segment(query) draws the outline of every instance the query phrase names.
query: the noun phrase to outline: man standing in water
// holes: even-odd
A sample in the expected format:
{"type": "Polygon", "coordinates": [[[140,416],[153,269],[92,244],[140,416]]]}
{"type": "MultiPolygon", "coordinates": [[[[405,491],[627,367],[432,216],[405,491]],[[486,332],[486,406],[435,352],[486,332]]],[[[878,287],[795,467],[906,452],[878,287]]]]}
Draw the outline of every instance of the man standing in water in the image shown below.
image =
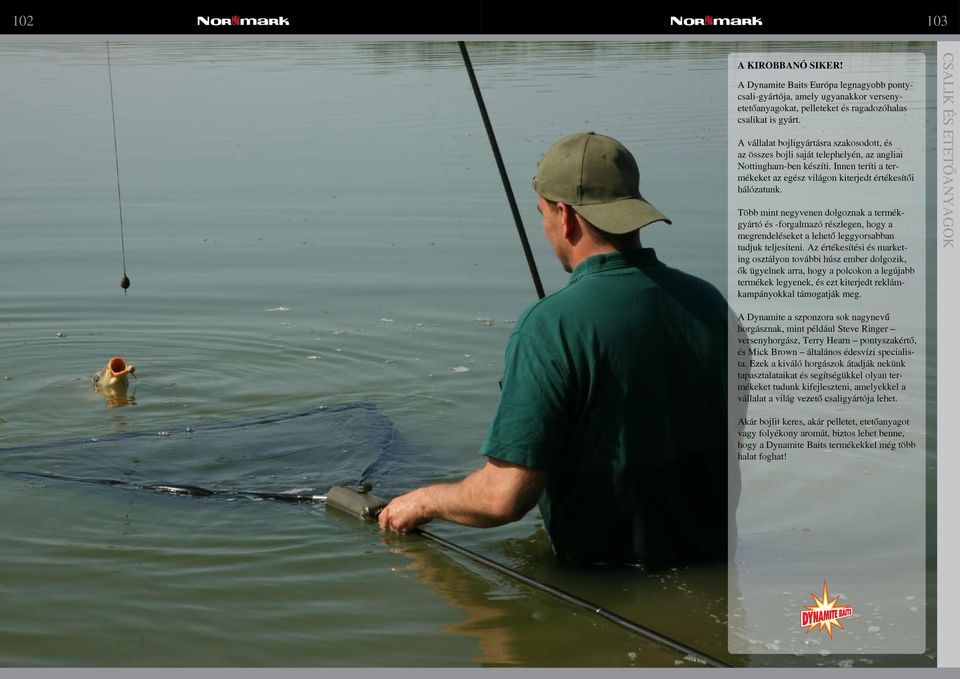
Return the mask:
{"type": "Polygon", "coordinates": [[[728,306],[720,293],[707,282],[663,265],[652,249],[640,247],[639,228],[658,221],[671,222],[640,195],[638,163],[617,140],[590,132],[567,136],[557,141],[542,158],[533,181],[546,237],[563,268],[572,274],[566,287],[531,306],[518,320],[506,350],[501,399],[481,451],[488,458],[484,466],[458,483],[427,486],[394,499],[378,516],[381,528],[405,533],[437,517],[470,526],[490,527],[521,519],[537,502],[556,555],[577,563],[633,563],[653,567],[725,558],[727,546],[726,354],[728,306]]]}

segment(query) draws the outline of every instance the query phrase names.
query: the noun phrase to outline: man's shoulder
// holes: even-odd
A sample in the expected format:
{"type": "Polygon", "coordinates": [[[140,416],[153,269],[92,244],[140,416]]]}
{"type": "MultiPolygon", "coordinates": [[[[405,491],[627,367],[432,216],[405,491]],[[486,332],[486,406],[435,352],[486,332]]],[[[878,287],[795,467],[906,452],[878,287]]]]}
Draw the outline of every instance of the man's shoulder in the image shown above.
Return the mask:
{"type": "Polygon", "coordinates": [[[711,309],[717,312],[727,313],[728,305],[727,300],[723,294],[715,285],[700,277],[682,270],[665,265],[647,270],[647,274],[656,285],[671,298],[679,302],[686,308],[695,307],[701,309],[711,309]]]}
{"type": "Polygon", "coordinates": [[[655,280],[660,281],[670,281],[693,288],[698,288],[703,292],[715,296],[723,297],[717,287],[708,281],[683,269],[676,268],[665,263],[661,262],[660,266],[647,269],[648,274],[655,280]]]}
{"type": "Polygon", "coordinates": [[[538,330],[546,326],[553,326],[557,321],[574,302],[571,292],[572,288],[568,286],[547,295],[530,306],[519,316],[515,325],[515,333],[532,332],[539,334],[538,330]]]}
{"type": "Polygon", "coordinates": [[[729,306],[725,297],[715,285],[698,276],[668,265],[654,257],[645,265],[618,269],[598,275],[583,276],[529,306],[518,318],[511,339],[515,342],[529,337],[551,345],[565,342],[564,338],[576,334],[584,328],[593,328],[598,319],[607,319],[625,315],[655,317],[661,322],[687,322],[693,319],[704,327],[725,329],[729,306]]]}

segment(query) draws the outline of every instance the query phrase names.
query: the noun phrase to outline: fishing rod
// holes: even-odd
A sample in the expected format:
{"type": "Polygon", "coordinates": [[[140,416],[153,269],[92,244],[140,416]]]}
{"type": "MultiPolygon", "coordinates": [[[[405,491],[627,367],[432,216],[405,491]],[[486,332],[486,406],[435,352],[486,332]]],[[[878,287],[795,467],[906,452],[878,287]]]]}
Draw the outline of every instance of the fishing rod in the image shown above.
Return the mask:
{"type": "Polygon", "coordinates": [[[540,299],[546,296],[522,221],[505,167],[486,108],[465,42],[457,41],[484,124],[511,210],[537,294],[540,299]]]}
{"type": "Polygon", "coordinates": [[[713,667],[731,667],[731,665],[664,635],[563,590],[543,583],[506,566],[447,540],[437,535],[418,528],[416,533],[453,551],[537,590],[552,596],[566,603],[593,613],[624,629],[661,645],[683,653],[694,660],[713,667]]]}
{"type": "MultiPolygon", "coordinates": [[[[621,628],[668,648],[684,653],[686,657],[713,667],[730,667],[732,666],[701,651],[621,616],[595,604],[556,587],[548,585],[500,563],[454,543],[422,528],[416,528],[412,532],[473,561],[568,604],[596,614],[621,628]]],[[[371,486],[365,481],[360,488],[332,487],[327,496],[326,505],[359,518],[373,521],[388,502],[369,493],[371,486]]]]}

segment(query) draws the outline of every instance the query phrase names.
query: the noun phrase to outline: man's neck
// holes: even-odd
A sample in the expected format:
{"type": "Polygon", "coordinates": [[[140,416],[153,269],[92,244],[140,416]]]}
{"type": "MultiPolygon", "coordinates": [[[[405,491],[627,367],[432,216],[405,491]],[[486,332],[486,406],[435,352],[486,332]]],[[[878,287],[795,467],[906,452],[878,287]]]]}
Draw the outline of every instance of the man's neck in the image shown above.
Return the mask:
{"type": "Polygon", "coordinates": [[[585,243],[583,247],[576,248],[568,262],[571,272],[584,261],[590,257],[603,254],[609,254],[619,252],[631,252],[642,247],[638,238],[632,247],[623,248],[619,248],[606,244],[601,244],[591,243],[588,247],[585,243]]]}

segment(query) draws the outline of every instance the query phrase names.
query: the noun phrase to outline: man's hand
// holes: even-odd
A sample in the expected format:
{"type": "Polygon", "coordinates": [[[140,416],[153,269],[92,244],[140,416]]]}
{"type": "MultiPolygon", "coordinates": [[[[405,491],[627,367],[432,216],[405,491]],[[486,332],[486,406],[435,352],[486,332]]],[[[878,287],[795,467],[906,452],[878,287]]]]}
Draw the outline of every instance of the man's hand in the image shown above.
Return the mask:
{"type": "Polygon", "coordinates": [[[393,499],[388,505],[381,510],[378,516],[379,527],[383,530],[390,530],[400,533],[407,533],[419,526],[432,520],[437,515],[431,512],[428,504],[430,492],[430,487],[418,489],[393,499]]]}
{"type": "Polygon", "coordinates": [[[490,457],[484,466],[457,484],[442,484],[421,488],[394,499],[379,514],[380,529],[406,533],[436,517],[464,525],[479,527],[492,527],[515,521],[523,517],[536,503],[544,486],[546,476],[544,471],[512,464],[490,457]]]}

